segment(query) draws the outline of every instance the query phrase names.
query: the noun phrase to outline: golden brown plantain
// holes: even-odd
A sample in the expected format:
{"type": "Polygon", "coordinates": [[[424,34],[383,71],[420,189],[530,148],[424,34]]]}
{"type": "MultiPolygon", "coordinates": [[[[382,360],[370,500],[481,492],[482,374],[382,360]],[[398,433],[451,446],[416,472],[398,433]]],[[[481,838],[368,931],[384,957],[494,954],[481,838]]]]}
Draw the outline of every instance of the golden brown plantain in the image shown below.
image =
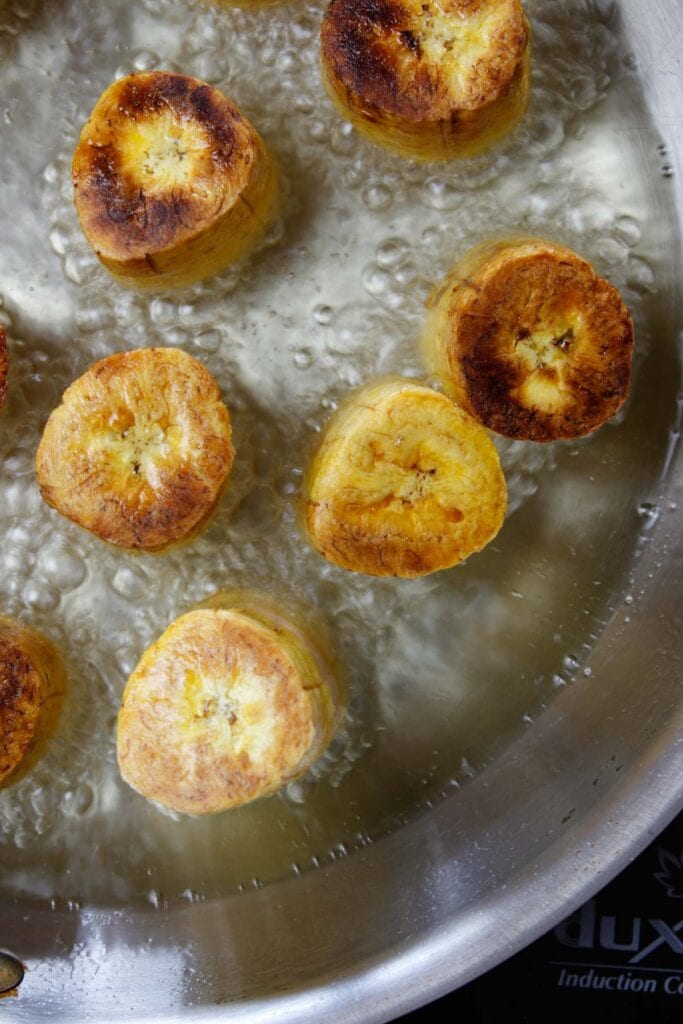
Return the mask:
{"type": "Polygon", "coordinates": [[[412,381],[398,378],[376,382],[356,392],[329,422],[307,474],[304,488],[306,529],[313,546],[330,561],[346,569],[376,576],[415,577],[452,566],[486,545],[495,536],[503,522],[507,500],[505,483],[496,451],[484,430],[445,396],[412,381]]]}
{"type": "Polygon", "coordinates": [[[341,696],[331,666],[304,628],[284,610],[260,595],[235,592],[219,595],[175,621],[145,653],[127,683],[119,715],[117,738],[119,768],[125,781],[143,795],[177,811],[199,814],[226,810],[270,794],[307,770],[328,744],[342,714],[341,696]]]}
{"type": "Polygon", "coordinates": [[[184,286],[217,273],[246,254],[261,236],[276,211],[278,192],[276,174],[270,155],[256,130],[225,95],[195,78],[153,70],[129,76],[113,83],[102,95],[82,131],[73,162],[75,205],[84,234],[102,262],[121,283],[139,289],[154,290],[184,286]]]}
{"type": "Polygon", "coordinates": [[[331,0],[322,26],[321,45],[323,82],[339,111],[363,134],[397,153],[420,160],[439,160],[472,155],[491,145],[514,125],[526,107],[529,88],[529,25],[519,0],[331,0]]]}
{"type": "Polygon", "coordinates": [[[65,391],[61,405],[51,414],[39,446],[36,461],[37,475],[43,499],[60,513],[111,544],[138,551],[157,551],[197,533],[216,507],[226,486],[233,460],[230,418],[212,374],[193,358],[177,349],[145,349],[113,355],[96,363],[65,391]]]}
{"type": "Polygon", "coordinates": [[[0,786],[15,781],[33,765],[43,749],[45,742],[52,734],[56,725],[66,685],[65,673],[57,652],[49,641],[35,630],[0,616],[0,786]]]}
{"type": "Polygon", "coordinates": [[[424,341],[425,358],[455,400],[485,426],[509,438],[542,442],[575,438],[591,433],[618,411],[628,393],[634,340],[632,320],[616,288],[596,274],[588,262],[567,248],[540,239],[526,238],[488,243],[474,248],[454,267],[431,298],[424,341]]]}

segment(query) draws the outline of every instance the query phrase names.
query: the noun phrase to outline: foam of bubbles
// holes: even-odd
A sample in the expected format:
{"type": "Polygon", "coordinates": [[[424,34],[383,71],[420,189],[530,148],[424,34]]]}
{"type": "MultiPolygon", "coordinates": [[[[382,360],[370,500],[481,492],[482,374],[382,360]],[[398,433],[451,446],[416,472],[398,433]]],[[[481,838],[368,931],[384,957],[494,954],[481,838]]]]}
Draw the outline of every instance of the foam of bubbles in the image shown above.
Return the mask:
{"type": "MultiPolygon", "coordinates": [[[[169,895],[244,888],[255,869],[267,880],[295,864],[311,865],[358,845],[474,773],[497,728],[487,701],[516,659],[527,658],[533,632],[550,601],[545,566],[525,572],[513,544],[532,558],[520,514],[550,485],[563,448],[497,441],[510,492],[510,523],[489,550],[458,569],[423,581],[369,581],[329,566],[300,538],[296,497],[311,444],[348,389],[380,373],[423,374],[417,347],[426,295],[464,249],[495,232],[550,234],[591,258],[621,288],[636,318],[655,281],[647,247],[647,216],[611,187],[617,149],[599,132],[602,165],[587,120],[609,93],[617,46],[604,2],[540,0],[528,4],[534,32],[533,101],[528,115],[499,149],[460,164],[416,166],[361,140],[322,94],[316,45],[323,3],[286,4],[254,12],[175,0],[140,0],[132,20],[124,1],[84,8],[82,0],[64,0],[59,15],[69,54],[60,52],[60,145],[46,153],[41,186],[46,258],[61,265],[72,343],[46,348],[24,343],[0,305],[0,318],[10,326],[11,378],[0,451],[0,589],[3,611],[35,621],[60,646],[69,667],[70,688],[58,737],[30,776],[0,794],[0,838],[21,855],[6,857],[9,886],[48,896],[79,870],[84,892],[115,901],[145,890],[156,907],[169,895]],[[125,679],[146,647],[176,615],[227,585],[267,589],[324,609],[350,684],[349,715],[330,748],[309,774],[272,800],[205,824],[163,814],[132,795],[117,777],[114,743],[115,717],[125,679]],[[284,200],[281,215],[253,257],[217,278],[172,295],[142,296],[119,289],[98,263],[79,230],[72,201],[69,164],[79,131],[100,91],[115,77],[153,68],[176,69],[214,83],[233,97],[265,137],[280,168],[284,200]],[[196,541],[162,556],[134,557],[108,548],[48,510],[38,495],[31,464],[45,417],[69,382],[95,360],[116,350],[153,345],[180,346],[207,364],[217,379],[232,415],[237,458],[228,495],[208,528],[196,541]]],[[[0,58],[39,6],[25,0],[0,19],[0,58]]],[[[53,47],[49,18],[43,18],[34,33],[53,47]]],[[[550,690],[562,666],[544,668],[550,690]]]]}

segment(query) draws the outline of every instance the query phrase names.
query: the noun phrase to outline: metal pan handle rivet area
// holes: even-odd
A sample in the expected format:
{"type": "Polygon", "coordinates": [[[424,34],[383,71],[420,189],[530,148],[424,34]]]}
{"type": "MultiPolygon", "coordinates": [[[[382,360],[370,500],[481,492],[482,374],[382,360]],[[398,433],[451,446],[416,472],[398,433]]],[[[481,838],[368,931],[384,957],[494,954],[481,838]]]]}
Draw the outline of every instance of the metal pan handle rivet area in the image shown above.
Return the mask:
{"type": "Polygon", "coordinates": [[[0,952],[0,994],[4,994],[10,992],[18,987],[24,979],[24,968],[21,962],[15,957],[8,953],[0,952]]]}

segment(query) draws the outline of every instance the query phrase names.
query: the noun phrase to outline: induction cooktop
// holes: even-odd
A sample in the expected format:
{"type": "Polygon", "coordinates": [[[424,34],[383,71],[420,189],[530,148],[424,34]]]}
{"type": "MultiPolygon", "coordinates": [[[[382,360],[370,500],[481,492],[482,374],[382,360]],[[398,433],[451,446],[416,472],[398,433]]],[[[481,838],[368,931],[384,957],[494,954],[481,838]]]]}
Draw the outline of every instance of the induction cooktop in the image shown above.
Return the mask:
{"type": "Polygon", "coordinates": [[[582,1017],[619,1024],[681,1024],[683,1020],[683,813],[627,868],[601,892],[547,934],[498,967],[443,999],[400,1019],[400,1024],[431,1024],[438,1020],[458,1019],[469,1024],[527,1024],[560,1024],[581,1021],[582,1017]]]}

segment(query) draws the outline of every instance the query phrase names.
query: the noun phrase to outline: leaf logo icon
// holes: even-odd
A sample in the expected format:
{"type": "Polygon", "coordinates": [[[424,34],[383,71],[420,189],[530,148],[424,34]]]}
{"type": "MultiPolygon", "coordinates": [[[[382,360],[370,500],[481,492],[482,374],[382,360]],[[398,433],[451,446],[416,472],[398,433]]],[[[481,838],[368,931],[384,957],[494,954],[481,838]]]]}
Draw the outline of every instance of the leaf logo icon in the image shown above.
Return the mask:
{"type": "Polygon", "coordinates": [[[658,858],[661,871],[655,873],[654,878],[665,887],[668,897],[683,899],[683,851],[680,858],[658,846],[658,858]]]}

